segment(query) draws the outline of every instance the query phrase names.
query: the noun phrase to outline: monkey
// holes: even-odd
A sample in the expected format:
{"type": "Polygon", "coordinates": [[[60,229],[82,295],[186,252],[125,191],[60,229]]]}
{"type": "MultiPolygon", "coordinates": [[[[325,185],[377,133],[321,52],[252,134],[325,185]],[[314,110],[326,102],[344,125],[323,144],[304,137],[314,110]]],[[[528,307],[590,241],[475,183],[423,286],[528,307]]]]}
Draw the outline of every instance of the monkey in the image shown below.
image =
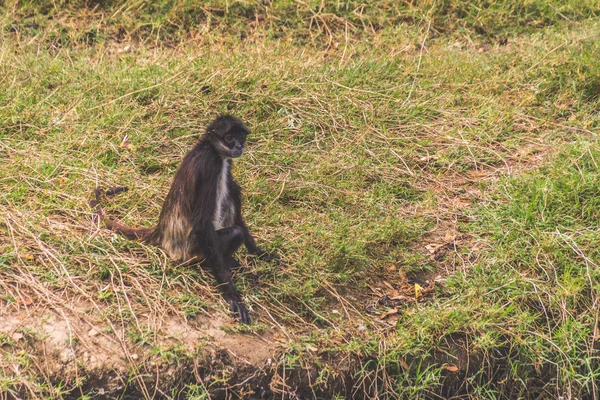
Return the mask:
{"type": "Polygon", "coordinates": [[[113,187],[104,192],[101,188],[95,188],[95,198],[90,202],[99,220],[104,222],[108,228],[132,240],[137,240],[160,247],[174,260],[182,262],[200,262],[212,271],[223,297],[243,324],[251,324],[249,313],[232,281],[231,269],[240,265],[232,255],[243,243],[250,254],[256,255],[265,260],[278,260],[277,256],[262,250],[256,243],[244,221],[241,210],[242,193],[231,172],[232,160],[242,155],[249,130],[241,120],[231,115],[220,115],[208,126],[198,142],[186,155],[176,173],[161,210],[157,225],[153,228],[131,228],[107,217],[100,204],[103,194],[110,196],[127,190],[127,187],[113,187]]]}

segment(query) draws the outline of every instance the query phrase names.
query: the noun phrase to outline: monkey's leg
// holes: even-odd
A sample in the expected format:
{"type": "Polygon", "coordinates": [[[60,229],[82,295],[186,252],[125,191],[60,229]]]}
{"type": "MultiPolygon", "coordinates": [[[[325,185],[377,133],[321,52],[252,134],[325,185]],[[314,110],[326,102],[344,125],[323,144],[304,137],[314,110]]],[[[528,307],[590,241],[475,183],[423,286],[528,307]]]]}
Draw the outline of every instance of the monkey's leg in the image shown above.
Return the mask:
{"type": "Polygon", "coordinates": [[[213,266],[212,269],[215,278],[219,284],[219,289],[221,290],[223,298],[230,304],[232,312],[238,315],[241,323],[250,325],[251,321],[248,311],[242,301],[241,297],[233,284],[231,272],[230,268],[226,266],[221,267],[213,266]]]}
{"type": "Polygon", "coordinates": [[[243,232],[238,226],[226,228],[217,231],[218,242],[220,245],[221,256],[223,261],[220,263],[209,260],[209,264],[218,283],[223,296],[227,302],[231,305],[231,311],[239,315],[241,323],[250,324],[251,320],[248,312],[241,298],[232,281],[231,266],[232,255],[240,246],[244,240],[243,232]]]}
{"type": "Polygon", "coordinates": [[[237,291],[232,281],[232,276],[230,267],[225,262],[224,253],[231,253],[235,248],[241,242],[240,235],[237,228],[229,228],[221,230],[217,233],[212,227],[200,223],[192,230],[190,239],[193,245],[191,252],[200,258],[204,258],[202,265],[208,267],[212,272],[217,282],[223,297],[231,306],[231,310],[239,316],[241,322],[245,324],[250,324],[250,318],[247,310],[242,301],[241,297],[237,291]]]}

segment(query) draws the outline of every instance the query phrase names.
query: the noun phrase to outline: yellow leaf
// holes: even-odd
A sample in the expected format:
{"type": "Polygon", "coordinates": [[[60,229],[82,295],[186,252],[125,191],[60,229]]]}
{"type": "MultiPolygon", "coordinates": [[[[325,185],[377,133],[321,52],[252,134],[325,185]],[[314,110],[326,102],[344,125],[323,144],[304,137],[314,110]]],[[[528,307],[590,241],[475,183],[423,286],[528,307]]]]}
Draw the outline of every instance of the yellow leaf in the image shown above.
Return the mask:
{"type": "Polygon", "coordinates": [[[415,295],[416,299],[418,299],[420,295],[420,293],[423,288],[419,284],[415,283],[414,285],[415,291],[415,295]]]}

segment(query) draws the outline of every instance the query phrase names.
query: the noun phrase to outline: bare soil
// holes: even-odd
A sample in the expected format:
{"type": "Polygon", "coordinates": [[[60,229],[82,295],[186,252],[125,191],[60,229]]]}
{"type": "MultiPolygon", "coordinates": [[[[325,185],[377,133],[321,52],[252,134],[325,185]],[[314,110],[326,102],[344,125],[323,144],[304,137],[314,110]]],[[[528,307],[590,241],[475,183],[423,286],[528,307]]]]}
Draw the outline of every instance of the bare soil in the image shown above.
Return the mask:
{"type": "MultiPolygon", "coordinates": [[[[201,316],[189,321],[167,316],[160,320],[152,346],[135,343],[127,337],[126,332],[116,327],[91,324],[85,315],[90,309],[78,308],[81,314],[59,310],[46,311],[43,315],[37,313],[0,316],[0,333],[9,339],[2,347],[3,352],[12,353],[17,357],[24,352],[39,375],[50,377],[49,381],[68,383],[84,383],[65,398],[77,398],[89,388],[94,398],[106,398],[117,397],[123,394],[130,398],[152,397],[161,398],[174,395],[170,389],[180,387],[183,382],[201,382],[210,387],[219,379],[218,374],[224,371],[240,373],[238,379],[240,394],[253,392],[244,382],[256,377],[269,368],[277,354],[277,345],[270,330],[266,330],[260,334],[231,332],[232,321],[228,315],[218,314],[211,317],[201,316]],[[135,376],[135,381],[130,381],[130,376],[135,376]]],[[[16,358],[14,363],[9,362],[1,366],[5,373],[19,374],[22,365],[16,358]]],[[[23,388],[22,397],[27,398],[27,388],[23,388]]],[[[235,393],[237,389],[231,388],[229,393],[235,393]]]]}

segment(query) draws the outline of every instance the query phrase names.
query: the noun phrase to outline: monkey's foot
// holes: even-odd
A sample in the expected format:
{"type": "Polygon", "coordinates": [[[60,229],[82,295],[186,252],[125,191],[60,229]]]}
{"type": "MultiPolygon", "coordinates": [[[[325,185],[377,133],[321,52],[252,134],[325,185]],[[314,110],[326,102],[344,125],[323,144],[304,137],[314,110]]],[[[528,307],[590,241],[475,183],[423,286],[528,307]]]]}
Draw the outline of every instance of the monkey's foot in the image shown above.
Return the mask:
{"type": "Polygon", "coordinates": [[[251,320],[247,309],[244,304],[240,302],[235,300],[231,300],[230,303],[231,307],[231,311],[239,317],[240,321],[240,323],[244,324],[249,325],[251,324],[251,320]]]}

